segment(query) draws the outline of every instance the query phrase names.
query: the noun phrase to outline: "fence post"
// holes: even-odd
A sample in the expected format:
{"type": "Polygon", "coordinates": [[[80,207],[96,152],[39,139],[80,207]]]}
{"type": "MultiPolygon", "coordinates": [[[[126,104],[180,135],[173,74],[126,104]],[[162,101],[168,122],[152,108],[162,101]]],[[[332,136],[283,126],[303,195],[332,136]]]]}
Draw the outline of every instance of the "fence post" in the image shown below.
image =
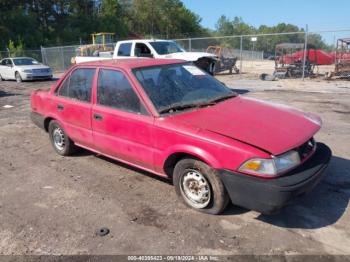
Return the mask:
{"type": "Polygon", "coordinates": [[[239,74],[242,74],[242,67],[243,51],[243,36],[240,36],[240,65],[239,74]]]}
{"type": "Polygon", "coordinates": [[[192,51],[192,47],[191,38],[189,38],[189,51],[191,52],[192,51]]]}
{"type": "Polygon", "coordinates": [[[63,51],[63,47],[60,48],[61,53],[60,51],[62,63],[62,70],[60,71],[64,71],[65,70],[64,57],[63,51]]]}
{"type": "Polygon", "coordinates": [[[305,77],[305,73],[306,57],[307,48],[308,36],[308,25],[306,25],[305,36],[304,50],[303,59],[303,66],[302,79],[304,82],[305,77]]]}
{"type": "Polygon", "coordinates": [[[46,65],[47,63],[46,62],[46,58],[43,53],[44,53],[44,50],[42,46],[40,46],[41,53],[42,63],[46,65]]]}

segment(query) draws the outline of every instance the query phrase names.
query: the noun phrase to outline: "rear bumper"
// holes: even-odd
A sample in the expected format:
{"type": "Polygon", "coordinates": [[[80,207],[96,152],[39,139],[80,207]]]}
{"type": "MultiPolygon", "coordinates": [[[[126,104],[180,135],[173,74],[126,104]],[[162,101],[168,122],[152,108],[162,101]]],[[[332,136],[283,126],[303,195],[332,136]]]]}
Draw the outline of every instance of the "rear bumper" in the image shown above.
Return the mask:
{"type": "Polygon", "coordinates": [[[313,156],[301,165],[283,176],[271,179],[264,179],[224,170],[220,170],[220,176],[230,196],[232,202],[237,205],[266,214],[270,214],[276,212],[277,210],[291,202],[294,198],[310,191],[317,185],[322,178],[325,170],[331,158],[332,153],[329,147],[321,143],[317,143],[317,148],[313,156]]]}
{"type": "Polygon", "coordinates": [[[31,119],[33,123],[42,129],[45,130],[44,120],[45,120],[43,116],[40,114],[32,111],[30,114],[31,119]]]}

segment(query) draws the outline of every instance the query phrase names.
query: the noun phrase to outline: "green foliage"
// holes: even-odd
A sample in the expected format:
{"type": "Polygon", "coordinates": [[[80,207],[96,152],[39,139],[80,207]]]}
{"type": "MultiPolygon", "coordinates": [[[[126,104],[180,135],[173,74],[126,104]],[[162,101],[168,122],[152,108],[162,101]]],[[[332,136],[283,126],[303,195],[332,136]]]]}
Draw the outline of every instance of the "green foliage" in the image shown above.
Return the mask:
{"type": "MultiPolygon", "coordinates": [[[[215,31],[203,28],[200,17],[185,7],[181,0],[0,0],[0,51],[9,46],[9,39],[20,39],[24,41],[17,41],[15,48],[23,48],[23,42],[26,48],[36,48],[40,46],[77,44],[81,41],[85,43],[91,43],[91,34],[98,32],[110,32],[115,33],[116,39],[144,37],[171,38],[180,38],[204,36],[235,35],[247,35],[261,33],[292,32],[302,32],[303,30],[294,25],[282,23],[275,26],[262,26],[256,28],[244,22],[242,18],[235,16],[232,20],[223,15],[218,19],[215,31]]],[[[303,42],[303,34],[268,37],[259,37],[255,48],[269,52],[273,52],[275,44],[283,42],[303,42]]],[[[319,35],[311,35],[309,42],[320,48],[329,48],[319,35]]],[[[240,44],[240,38],[223,41],[223,45],[239,48],[240,44]]],[[[249,37],[244,37],[243,42],[244,49],[250,49],[252,44],[249,37]]],[[[215,44],[214,40],[202,44],[215,44]]]]}
{"type": "Polygon", "coordinates": [[[24,51],[24,45],[22,41],[20,40],[19,39],[17,46],[10,38],[8,45],[8,50],[10,54],[11,57],[20,56],[22,56],[24,51]]]}
{"type": "MultiPolygon", "coordinates": [[[[268,53],[273,54],[277,44],[284,43],[304,43],[304,29],[298,27],[292,24],[280,23],[274,26],[261,25],[260,27],[256,28],[247,24],[239,17],[235,17],[232,21],[225,16],[221,16],[218,20],[216,26],[216,35],[226,36],[233,35],[237,36],[242,35],[267,34],[279,33],[298,32],[294,34],[279,35],[259,36],[254,46],[255,50],[260,50],[268,53]]],[[[329,49],[332,48],[325,43],[320,35],[316,34],[311,34],[308,39],[308,43],[319,49],[329,49]]],[[[240,38],[235,39],[225,40],[225,45],[235,48],[240,48],[240,38]]],[[[243,49],[249,49],[253,48],[250,35],[243,38],[243,49]]]]}
{"type": "Polygon", "coordinates": [[[112,32],[116,34],[116,40],[123,38],[136,36],[173,37],[188,35],[207,35],[207,31],[201,27],[199,17],[184,6],[180,0],[0,0],[0,33],[2,37],[0,39],[0,49],[7,47],[9,39],[15,39],[19,36],[23,39],[27,48],[37,48],[41,45],[59,45],[76,44],[81,41],[85,43],[91,43],[91,34],[98,32],[112,32]]]}

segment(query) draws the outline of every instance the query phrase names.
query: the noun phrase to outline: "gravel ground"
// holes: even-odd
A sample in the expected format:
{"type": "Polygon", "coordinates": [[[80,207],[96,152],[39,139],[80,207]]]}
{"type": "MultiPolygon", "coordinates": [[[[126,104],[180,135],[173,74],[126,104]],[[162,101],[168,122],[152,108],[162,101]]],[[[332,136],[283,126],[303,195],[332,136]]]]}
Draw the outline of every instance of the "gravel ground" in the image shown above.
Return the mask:
{"type": "Polygon", "coordinates": [[[231,255],[236,254],[350,254],[350,212],[349,208],[350,184],[350,82],[309,80],[303,82],[299,80],[283,80],[276,82],[267,82],[241,79],[237,76],[219,76],[218,78],[244,95],[289,105],[319,114],[324,122],[323,129],[317,134],[316,139],[324,142],[332,148],[334,156],[327,171],[326,177],[310,194],[298,199],[290,206],[273,216],[267,216],[231,205],[224,214],[217,216],[206,215],[188,209],[178,201],[171,184],[150,174],[83,150],[74,157],[61,157],[56,155],[49,142],[48,135],[32,124],[29,118],[30,107],[29,98],[31,90],[53,86],[53,82],[30,82],[19,84],[9,81],[0,83],[0,254],[181,254],[231,255]],[[96,235],[96,231],[103,227],[110,228],[110,233],[103,237],[96,235]],[[13,108],[3,108],[10,104],[13,108]]]}

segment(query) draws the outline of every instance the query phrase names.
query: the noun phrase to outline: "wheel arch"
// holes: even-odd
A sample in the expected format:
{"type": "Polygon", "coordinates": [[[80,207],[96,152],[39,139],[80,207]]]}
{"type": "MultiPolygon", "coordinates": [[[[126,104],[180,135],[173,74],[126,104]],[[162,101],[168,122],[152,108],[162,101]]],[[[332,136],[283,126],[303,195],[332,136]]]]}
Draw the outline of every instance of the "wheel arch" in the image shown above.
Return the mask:
{"type": "Polygon", "coordinates": [[[50,116],[49,116],[45,118],[44,121],[44,129],[47,133],[48,131],[50,122],[53,120],[57,120],[56,119],[50,116]]]}
{"type": "Polygon", "coordinates": [[[220,165],[219,161],[207,152],[201,149],[193,147],[185,147],[187,148],[182,148],[182,150],[178,149],[179,150],[174,150],[168,153],[163,164],[163,169],[166,175],[170,178],[171,178],[176,164],[182,159],[187,158],[193,158],[201,161],[210,166],[214,168],[218,168],[221,166],[220,165]]]}

